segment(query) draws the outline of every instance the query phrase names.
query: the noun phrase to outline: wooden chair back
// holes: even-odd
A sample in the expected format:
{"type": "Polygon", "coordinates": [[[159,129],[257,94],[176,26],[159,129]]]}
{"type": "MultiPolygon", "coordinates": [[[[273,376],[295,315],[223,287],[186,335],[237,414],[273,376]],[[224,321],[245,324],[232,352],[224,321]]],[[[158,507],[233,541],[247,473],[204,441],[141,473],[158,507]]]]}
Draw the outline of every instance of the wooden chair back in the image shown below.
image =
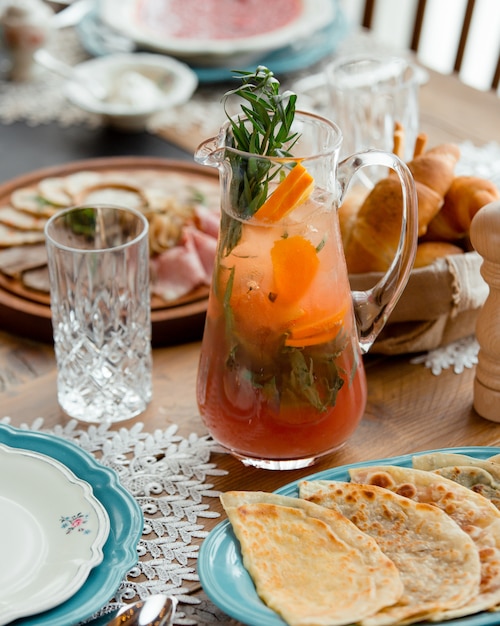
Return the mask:
{"type": "MultiPolygon", "coordinates": [[[[456,49],[454,49],[454,59],[452,71],[459,75],[463,67],[465,56],[468,50],[468,46],[475,45],[471,38],[473,20],[478,10],[481,0],[467,0],[463,14],[459,36],[456,41],[456,49]]],[[[418,54],[421,49],[423,28],[426,15],[433,0],[416,0],[412,3],[407,0],[402,1],[408,4],[408,8],[414,12],[410,26],[410,40],[406,46],[418,54]]],[[[375,25],[376,10],[383,10],[386,0],[362,0],[359,19],[362,26],[368,29],[373,29],[375,25]]],[[[491,65],[493,69],[489,83],[484,86],[497,92],[500,81],[500,31],[496,37],[496,42],[493,42],[493,53],[496,57],[491,65]]],[[[455,0],[450,1],[459,12],[463,7],[455,0]]],[[[390,13],[390,6],[386,7],[390,13]]]]}

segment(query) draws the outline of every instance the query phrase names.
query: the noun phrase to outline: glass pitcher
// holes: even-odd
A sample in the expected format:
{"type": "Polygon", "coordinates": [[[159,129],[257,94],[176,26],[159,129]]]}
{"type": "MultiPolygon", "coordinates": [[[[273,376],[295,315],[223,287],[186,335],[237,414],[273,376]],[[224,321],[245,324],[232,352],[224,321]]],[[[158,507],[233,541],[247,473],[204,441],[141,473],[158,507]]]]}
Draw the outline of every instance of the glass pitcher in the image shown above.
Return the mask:
{"type": "Polygon", "coordinates": [[[296,112],[294,126],[293,157],[266,157],[235,150],[233,131],[229,120],[223,125],[218,136],[200,144],[194,160],[219,169],[221,193],[221,226],[201,351],[197,382],[197,403],[203,420],[213,438],[246,465],[271,469],[295,469],[309,466],[319,457],[340,448],[354,432],[362,417],[366,406],[367,388],[362,358],[382,328],[405,287],[413,263],[417,240],[417,202],[414,182],[405,164],[393,154],[377,151],[357,153],[339,162],[342,131],[332,122],[310,113],[296,112]],[[354,174],[362,167],[377,165],[394,169],[403,190],[401,237],[396,255],[386,274],[371,290],[351,293],[336,211],[354,174]],[[248,182],[258,170],[268,182],[257,189],[248,189],[248,182]]]}

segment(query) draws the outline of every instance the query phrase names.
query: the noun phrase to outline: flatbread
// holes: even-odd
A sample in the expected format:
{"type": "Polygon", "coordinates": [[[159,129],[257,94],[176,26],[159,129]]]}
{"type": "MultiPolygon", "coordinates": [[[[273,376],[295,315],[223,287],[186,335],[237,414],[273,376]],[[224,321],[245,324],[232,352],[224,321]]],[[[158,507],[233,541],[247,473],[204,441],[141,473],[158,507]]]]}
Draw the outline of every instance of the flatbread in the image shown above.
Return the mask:
{"type": "Polygon", "coordinates": [[[415,456],[412,460],[413,468],[432,471],[452,480],[482,495],[491,501],[500,510],[500,465],[487,459],[483,460],[459,454],[438,452],[415,456]]]}
{"type": "Polygon", "coordinates": [[[361,530],[375,539],[382,550],[398,567],[404,586],[404,593],[398,602],[361,621],[362,626],[383,626],[402,623],[408,624],[430,618],[435,614],[448,609],[460,607],[478,594],[481,575],[479,554],[473,541],[445,512],[432,505],[417,502],[377,486],[318,480],[299,484],[300,497],[342,513],[361,530]]]}
{"type": "Polygon", "coordinates": [[[462,607],[445,611],[433,616],[432,621],[452,619],[494,608],[500,601],[500,511],[486,498],[455,482],[431,472],[417,469],[393,466],[373,466],[348,470],[352,481],[357,483],[378,485],[417,501],[435,505],[446,512],[475,542],[481,560],[481,580],[479,592],[473,599],[462,607]]]}
{"type": "Polygon", "coordinates": [[[243,562],[255,584],[258,595],[269,607],[277,612],[291,626],[339,626],[356,622],[397,601],[404,590],[397,568],[382,552],[376,542],[339,513],[300,499],[260,492],[228,492],[220,497],[241,547],[243,562]]]}

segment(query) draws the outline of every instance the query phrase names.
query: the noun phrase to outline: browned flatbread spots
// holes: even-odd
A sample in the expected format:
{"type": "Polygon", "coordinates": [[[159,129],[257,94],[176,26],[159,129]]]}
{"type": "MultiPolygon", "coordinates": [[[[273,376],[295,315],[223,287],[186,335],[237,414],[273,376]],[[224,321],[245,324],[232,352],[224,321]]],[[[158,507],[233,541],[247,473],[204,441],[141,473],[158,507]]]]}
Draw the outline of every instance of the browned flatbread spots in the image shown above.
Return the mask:
{"type": "Polygon", "coordinates": [[[402,494],[417,501],[431,504],[445,511],[473,540],[479,553],[481,565],[481,580],[478,594],[460,608],[443,611],[433,616],[433,621],[453,619],[493,608],[500,602],[500,511],[485,497],[453,481],[432,472],[410,468],[393,466],[380,466],[350,469],[351,481],[359,483],[382,485],[394,492],[402,494]]]}
{"type": "Polygon", "coordinates": [[[396,565],[404,585],[403,595],[398,602],[361,621],[362,626],[379,626],[403,623],[408,624],[428,619],[445,610],[459,608],[478,594],[481,575],[480,559],[474,542],[445,512],[429,504],[419,503],[378,486],[321,480],[300,483],[300,496],[319,505],[339,511],[354,523],[361,530],[375,539],[382,550],[396,565]]]}

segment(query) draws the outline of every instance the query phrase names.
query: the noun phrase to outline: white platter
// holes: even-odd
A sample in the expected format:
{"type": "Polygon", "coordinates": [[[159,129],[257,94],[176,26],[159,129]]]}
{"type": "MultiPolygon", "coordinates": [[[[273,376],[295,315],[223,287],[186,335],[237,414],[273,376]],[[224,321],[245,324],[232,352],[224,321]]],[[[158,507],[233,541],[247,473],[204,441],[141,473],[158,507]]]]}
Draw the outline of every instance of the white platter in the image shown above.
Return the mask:
{"type": "Polygon", "coordinates": [[[45,611],[63,602],[76,593],[85,582],[92,568],[103,560],[103,548],[110,531],[109,517],[103,506],[94,496],[90,485],[77,477],[63,464],[43,454],[0,444],[0,552],[1,556],[0,575],[0,625],[7,624],[16,619],[45,611]]]}
{"type": "Polygon", "coordinates": [[[335,10],[332,0],[252,0],[248,3],[231,3],[225,0],[140,0],[102,0],[99,4],[100,16],[107,25],[129,38],[140,47],[165,53],[205,67],[225,65],[230,60],[234,66],[250,63],[273,50],[298,42],[320,30],[333,19],[335,10]],[[240,6],[246,11],[246,15],[232,14],[232,9],[240,6]],[[285,16],[285,8],[294,9],[288,20],[285,16]]]}

